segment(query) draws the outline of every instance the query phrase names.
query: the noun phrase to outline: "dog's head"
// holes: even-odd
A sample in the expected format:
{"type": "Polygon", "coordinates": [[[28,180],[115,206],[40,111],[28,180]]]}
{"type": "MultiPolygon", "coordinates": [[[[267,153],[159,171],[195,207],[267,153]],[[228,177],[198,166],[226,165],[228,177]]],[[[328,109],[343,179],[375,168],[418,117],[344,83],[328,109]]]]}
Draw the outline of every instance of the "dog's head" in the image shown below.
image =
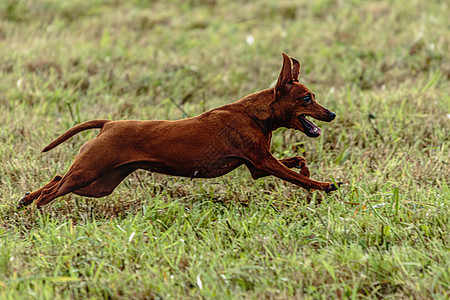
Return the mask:
{"type": "Polygon", "coordinates": [[[283,115],[281,118],[283,121],[281,125],[288,128],[298,129],[310,137],[318,137],[321,133],[321,129],[306,118],[308,116],[321,121],[331,122],[335,118],[336,114],[325,108],[315,101],[315,95],[305,86],[299,83],[298,77],[300,70],[300,64],[297,60],[290,58],[283,52],[283,64],[282,69],[274,90],[275,95],[275,99],[273,103],[274,107],[279,113],[283,115]]]}

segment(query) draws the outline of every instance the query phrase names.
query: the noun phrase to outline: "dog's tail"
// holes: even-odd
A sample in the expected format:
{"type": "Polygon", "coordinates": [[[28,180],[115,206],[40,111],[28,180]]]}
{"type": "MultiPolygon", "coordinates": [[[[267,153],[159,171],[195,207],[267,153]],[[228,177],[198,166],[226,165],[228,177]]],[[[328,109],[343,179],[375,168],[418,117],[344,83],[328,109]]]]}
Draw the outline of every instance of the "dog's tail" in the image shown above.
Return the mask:
{"type": "Polygon", "coordinates": [[[52,149],[65,141],[74,135],[82,131],[95,128],[101,128],[107,123],[112,121],[108,120],[92,120],[77,125],[71,128],[57,138],[43,149],[42,152],[46,152],[52,149]]]}

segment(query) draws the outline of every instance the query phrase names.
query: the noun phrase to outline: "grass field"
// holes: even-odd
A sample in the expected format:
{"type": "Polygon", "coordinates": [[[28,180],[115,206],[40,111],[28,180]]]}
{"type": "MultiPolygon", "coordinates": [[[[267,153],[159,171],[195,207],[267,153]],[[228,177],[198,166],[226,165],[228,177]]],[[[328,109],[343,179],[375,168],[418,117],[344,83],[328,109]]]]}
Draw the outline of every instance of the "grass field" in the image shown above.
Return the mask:
{"type": "Polygon", "coordinates": [[[450,81],[448,1],[360,1],[236,1],[214,0],[166,1],[122,0],[61,1],[1,0],[0,11],[0,299],[183,299],[187,298],[252,299],[348,299],[448,299],[450,295],[450,187],[450,81]],[[81,145],[96,134],[95,130],[83,132],[47,154],[40,153],[43,147],[74,124],[91,119],[180,119],[239,99],[246,95],[272,86],[277,78],[282,64],[281,51],[299,59],[302,65],[301,81],[314,91],[319,102],[338,114],[333,123],[319,123],[323,133],[317,140],[288,129],[276,130],[271,148],[276,157],[306,156],[314,180],[346,182],[340,190],[332,194],[312,193],[272,177],[253,180],[244,166],[220,178],[194,180],[141,172],[133,173],[108,197],[97,199],[67,195],[41,210],[15,210],[18,199],[25,193],[36,189],[58,174],[64,174],[81,145]]]}

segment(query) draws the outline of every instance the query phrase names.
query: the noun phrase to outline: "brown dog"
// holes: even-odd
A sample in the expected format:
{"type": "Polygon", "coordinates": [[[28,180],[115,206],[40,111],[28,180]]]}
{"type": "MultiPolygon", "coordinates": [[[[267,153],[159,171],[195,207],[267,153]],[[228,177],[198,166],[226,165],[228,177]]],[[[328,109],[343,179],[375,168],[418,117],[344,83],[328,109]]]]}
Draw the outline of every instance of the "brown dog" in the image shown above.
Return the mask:
{"type": "Polygon", "coordinates": [[[30,205],[36,198],[35,207],[40,207],[59,197],[72,192],[79,195],[93,197],[102,197],[110,194],[122,180],[137,169],[143,169],[158,173],[195,178],[211,178],[221,176],[243,164],[249,169],[254,179],[272,175],[300,186],[308,190],[313,189],[329,192],[338,189],[333,183],[315,181],[309,178],[309,171],[304,158],[299,156],[278,160],[270,153],[271,132],[280,127],[285,127],[300,130],[310,137],[318,137],[322,131],[304,116],[310,116],[316,119],[328,122],[332,121],[336,115],[316,102],[314,94],[298,81],[300,66],[299,62],[283,53],[283,66],[276,86],[247,96],[238,101],[212,110],[191,118],[173,121],[123,121],[93,120],[78,125],[70,129],[44,148],[43,153],[50,150],[81,131],[94,128],[101,128],[99,135],[82,146],[77,157],[64,177],[58,176],[38,190],[28,194],[20,200],[20,206],[30,205]],[[301,169],[300,174],[289,169],[295,167],[301,169]]]}

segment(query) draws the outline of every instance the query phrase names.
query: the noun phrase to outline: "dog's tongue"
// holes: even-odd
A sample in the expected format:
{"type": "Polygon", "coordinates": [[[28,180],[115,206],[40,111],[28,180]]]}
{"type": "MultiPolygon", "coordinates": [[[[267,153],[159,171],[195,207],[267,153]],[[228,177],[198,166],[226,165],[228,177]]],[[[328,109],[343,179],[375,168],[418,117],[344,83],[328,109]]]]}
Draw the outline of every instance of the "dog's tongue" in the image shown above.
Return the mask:
{"type": "Polygon", "coordinates": [[[305,116],[301,116],[300,119],[300,120],[304,127],[306,132],[305,132],[307,136],[312,137],[318,137],[321,133],[321,129],[311,122],[312,121],[307,120],[305,116]]]}
{"type": "Polygon", "coordinates": [[[314,126],[313,131],[318,137],[321,133],[321,129],[315,125],[313,123],[314,126]]]}

